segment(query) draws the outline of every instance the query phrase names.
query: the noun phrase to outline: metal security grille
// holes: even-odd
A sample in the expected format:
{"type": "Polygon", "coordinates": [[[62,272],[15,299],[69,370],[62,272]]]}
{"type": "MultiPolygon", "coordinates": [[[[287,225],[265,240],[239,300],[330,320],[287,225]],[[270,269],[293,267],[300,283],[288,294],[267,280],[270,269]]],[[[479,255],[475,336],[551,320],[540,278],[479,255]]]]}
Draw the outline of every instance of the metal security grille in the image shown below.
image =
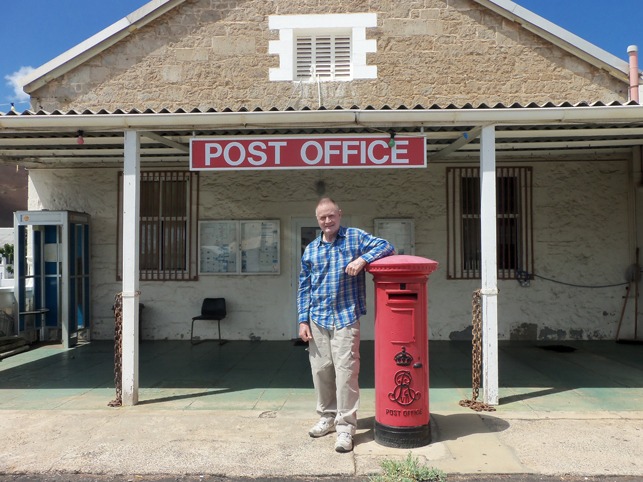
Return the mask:
{"type": "MultiPolygon", "coordinates": [[[[197,278],[196,261],[196,227],[198,220],[198,173],[178,171],[141,171],[140,190],[140,235],[139,254],[140,280],[192,280],[197,278]]],[[[122,243],[120,226],[122,213],[121,205],[122,173],[119,173],[119,220],[118,239],[119,281],[122,268],[121,249],[122,243]]]]}
{"type": "MultiPolygon", "coordinates": [[[[516,279],[518,270],[533,272],[534,265],[533,248],[533,197],[532,167],[498,167],[496,172],[497,220],[497,253],[498,279],[516,279]]],[[[478,167],[448,167],[447,172],[447,259],[448,279],[477,279],[481,278],[480,181],[480,171],[478,167]]]]}
{"type": "Polygon", "coordinates": [[[326,35],[322,36],[307,36],[297,37],[296,44],[296,76],[298,80],[346,80],[350,80],[352,75],[351,68],[351,37],[347,35],[326,35]]]}

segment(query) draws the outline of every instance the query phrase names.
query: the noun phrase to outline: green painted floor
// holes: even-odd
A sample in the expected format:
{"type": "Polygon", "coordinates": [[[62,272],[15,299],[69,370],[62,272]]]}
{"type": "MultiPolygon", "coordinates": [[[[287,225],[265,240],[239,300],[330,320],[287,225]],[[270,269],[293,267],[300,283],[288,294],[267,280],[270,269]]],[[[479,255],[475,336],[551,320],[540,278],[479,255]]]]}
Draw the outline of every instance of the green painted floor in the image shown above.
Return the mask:
{"type": "MultiPolygon", "coordinates": [[[[209,410],[314,410],[315,403],[306,348],[289,342],[270,342],[232,341],[220,347],[215,341],[193,346],[185,341],[153,341],[140,344],[140,406],[148,409],[209,410]]],[[[626,345],[603,341],[564,342],[501,342],[499,356],[500,378],[500,411],[620,411],[643,410],[643,345],[626,345]],[[561,353],[541,348],[553,344],[563,344],[577,349],[570,353],[561,353]]],[[[107,403],[115,397],[113,366],[113,342],[93,342],[67,350],[55,345],[38,347],[0,362],[0,409],[68,410],[107,409],[107,403]]],[[[469,342],[431,341],[430,346],[430,411],[469,411],[458,406],[458,401],[471,395],[471,346],[469,342]]],[[[373,342],[362,342],[361,354],[362,366],[360,377],[362,410],[374,411],[373,342]]]]}

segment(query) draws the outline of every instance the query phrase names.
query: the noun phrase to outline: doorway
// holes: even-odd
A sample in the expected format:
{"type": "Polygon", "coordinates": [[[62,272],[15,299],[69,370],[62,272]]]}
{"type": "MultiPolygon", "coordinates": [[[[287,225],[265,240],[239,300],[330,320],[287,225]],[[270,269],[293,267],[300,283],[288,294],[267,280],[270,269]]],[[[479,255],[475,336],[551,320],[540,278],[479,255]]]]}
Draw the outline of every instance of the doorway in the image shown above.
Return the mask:
{"type": "MultiPolygon", "coordinates": [[[[292,258],[291,291],[292,295],[291,310],[293,323],[292,324],[291,338],[295,339],[299,338],[298,314],[297,309],[297,296],[299,275],[301,270],[301,259],[306,248],[310,243],[320,236],[321,230],[315,217],[308,218],[292,218],[292,258]]],[[[349,226],[350,220],[350,216],[342,216],[342,221],[341,225],[345,227],[349,226]]]]}

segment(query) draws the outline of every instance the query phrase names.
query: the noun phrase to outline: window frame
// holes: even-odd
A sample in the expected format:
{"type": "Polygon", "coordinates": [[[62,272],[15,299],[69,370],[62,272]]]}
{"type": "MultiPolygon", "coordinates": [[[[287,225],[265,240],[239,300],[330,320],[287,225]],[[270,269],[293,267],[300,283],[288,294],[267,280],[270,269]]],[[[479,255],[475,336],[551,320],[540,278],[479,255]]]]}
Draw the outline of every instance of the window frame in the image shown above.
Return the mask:
{"type": "Polygon", "coordinates": [[[377,13],[356,13],[350,14],[292,15],[277,15],[269,17],[269,30],[279,30],[279,40],[269,40],[269,54],[279,56],[279,68],[269,68],[269,81],[286,81],[317,82],[316,78],[307,81],[299,80],[297,74],[297,37],[313,35],[319,36],[339,33],[344,36],[350,35],[350,64],[351,76],[347,78],[339,78],[331,80],[319,79],[325,81],[349,81],[357,79],[377,79],[377,66],[366,65],[366,54],[377,52],[377,41],[373,39],[366,39],[366,28],[377,27],[377,13]],[[329,27],[320,28],[321,24],[329,27]]]}
{"type": "MultiPolygon", "coordinates": [[[[496,181],[497,211],[496,218],[497,248],[497,275],[499,280],[518,279],[520,270],[534,273],[533,227],[533,169],[529,166],[497,166],[496,171],[496,181]],[[512,182],[502,180],[513,179],[512,182]]],[[[447,221],[447,279],[481,279],[480,254],[480,167],[446,167],[447,221]],[[467,230],[474,233],[474,237],[466,236],[465,220],[475,220],[467,230]],[[467,179],[477,179],[468,188],[464,188],[467,179]]]]}
{"type": "MultiPolygon", "coordinates": [[[[196,234],[198,219],[199,193],[199,172],[181,171],[141,171],[139,187],[140,204],[139,215],[139,281],[189,281],[198,280],[196,234]],[[166,189],[169,182],[185,182],[185,189],[166,189]],[[158,183],[158,189],[145,189],[145,183],[158,183]],[[152,227],[156,229],[151,237],[147,234],[152,227]],[[175,210],[182,205],[184,209],[175,210]]],[[[116,281],[122,281],[122,239],[123,171],[118,171],[117,238],[116,243],[117,257],[116,281]]]]}

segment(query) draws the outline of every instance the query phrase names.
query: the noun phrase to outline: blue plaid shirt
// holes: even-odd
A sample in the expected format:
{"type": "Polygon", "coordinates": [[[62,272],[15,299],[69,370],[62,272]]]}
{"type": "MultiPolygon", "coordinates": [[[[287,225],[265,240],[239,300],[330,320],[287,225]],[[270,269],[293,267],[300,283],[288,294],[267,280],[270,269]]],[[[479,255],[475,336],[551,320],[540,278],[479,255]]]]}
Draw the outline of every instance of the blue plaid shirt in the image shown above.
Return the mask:
{"type": "Polygon", "coordinates": [[[357,276],[350,276],[344,272],[349,263],[361,257],[368,263],[380,258],[394,254],[394,247],[385,240],[374,236],[362,230],[353,228],[344,228],[340,226],[337,236],[332,243],[323,242],[322,235],[308,245],[303,255],[302,259],[297,300],[299,319],[299,323],[312,321],[323,328],[335,328],[340,329],[353,323],[366,312],[365,274],[363,269],[357,276]]]}

